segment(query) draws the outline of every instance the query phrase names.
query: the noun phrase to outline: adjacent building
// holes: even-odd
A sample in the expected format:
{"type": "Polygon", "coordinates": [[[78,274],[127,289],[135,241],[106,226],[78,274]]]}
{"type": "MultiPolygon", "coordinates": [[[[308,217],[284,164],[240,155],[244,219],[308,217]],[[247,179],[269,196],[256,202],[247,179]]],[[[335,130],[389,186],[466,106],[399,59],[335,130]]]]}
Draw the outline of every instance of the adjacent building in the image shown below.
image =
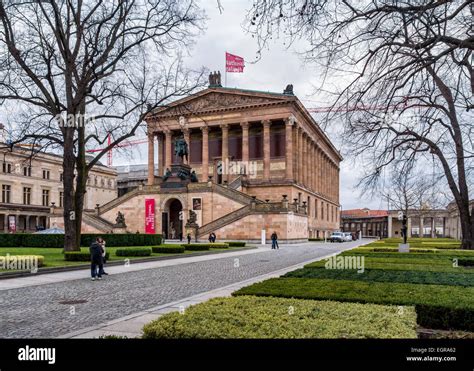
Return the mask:
{"type": "MultiPolygon", "coordinates": [[[[458,210],[455,203],[451,202],[445,209],[408,209],[407,228],[408,237],[427,237],[431,238],[444,237],[459,239],[462,237],[461,228],[458,210]]],[[[342,210],[341,215],[341,230],[345,232],[353,232],[357,233],[362,232],[362,236],[384,238],[401,237],[402,222],[398,218],[400,210],[372,210],[365,208],[363,209],[342,210]]],[[[471,201],[471,205],[474,206],[474,201],[471,201]]]]}
{"type": "MultiPolygon", "coordinates": [[[[11,148],[4,146],[0,151],[0,185],[1,189],[0,218],[0,232],[31,232],[52,226],[51,222],[52,212],[61,209],[63,205],[64,193],[62,183],[62,157],[55,154],[32,151],[30,147],[24,146],[15,146],[11,148]]],[[[116,197],[117,192],[116,177],[116,171],[100,164],[95,166],[90,173],[87,185],[87,190],[84,208],[93,210],[97,204],[107,203],[116,197]]]]}

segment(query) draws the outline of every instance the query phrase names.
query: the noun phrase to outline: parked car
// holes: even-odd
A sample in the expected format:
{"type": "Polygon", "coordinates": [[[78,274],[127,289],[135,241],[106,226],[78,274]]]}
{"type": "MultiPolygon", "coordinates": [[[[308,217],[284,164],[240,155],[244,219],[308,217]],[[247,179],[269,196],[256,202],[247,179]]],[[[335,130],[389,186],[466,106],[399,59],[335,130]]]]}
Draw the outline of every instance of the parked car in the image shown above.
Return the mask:
{"type": "Polygon", "coordinates": [[[345,240],[345,236],[343,232],[333,232],[329,238],[329,241],[332,242],[344,242],[345,240]]]}
{"type": "Polygon", "coordinates": [[[345,241],[353,241],[353,238],[352,233],[348,232],[344,232],[345,241]]]}

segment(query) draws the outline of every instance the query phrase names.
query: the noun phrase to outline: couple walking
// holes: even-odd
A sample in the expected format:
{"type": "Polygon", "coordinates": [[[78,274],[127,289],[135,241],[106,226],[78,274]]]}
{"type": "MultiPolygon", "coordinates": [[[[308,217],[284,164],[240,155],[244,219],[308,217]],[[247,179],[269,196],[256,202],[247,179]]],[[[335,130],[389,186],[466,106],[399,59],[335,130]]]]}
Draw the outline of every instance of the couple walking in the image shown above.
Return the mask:
{"type": "Polygon", "coordinates": [[[102,237],[97,237],[95,241],[91,244],[90,248],[91,260],[91,280],[94,281],[97,279],[100,280],[102,279],[102,275],[109,275],[104,271],[103,266],[106,260],[106,253],[105,242],[102,237]]]}

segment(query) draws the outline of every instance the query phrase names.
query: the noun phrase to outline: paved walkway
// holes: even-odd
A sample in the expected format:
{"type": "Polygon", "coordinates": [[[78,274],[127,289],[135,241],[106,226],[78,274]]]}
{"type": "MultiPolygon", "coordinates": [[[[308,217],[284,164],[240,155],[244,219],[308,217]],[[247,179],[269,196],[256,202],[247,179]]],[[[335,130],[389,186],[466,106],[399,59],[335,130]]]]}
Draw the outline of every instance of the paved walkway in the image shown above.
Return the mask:
{"type": "Polygon", "coordinates": [[[89,270],[50,274],[0,281],[0,336],[12,338],[65,337],[94,337],[113,334],[131,337],[139,336],[143,325],[167,312],[181,309],[217,296],[227,296],[237,289],[255,282],[293,270],[311,261],[318,260],[368,242],[363,240],[340,244],[306,243],[299,245],[284,245],[278,250],[272,250],[267,247],[260,247],[254,250],[238,251],[225,254],[183,258],[172,260],[132,264],[128,267],[123,266],[109,267],[109,275],[101,281],[92,281],[88,278],[89,270]]]}

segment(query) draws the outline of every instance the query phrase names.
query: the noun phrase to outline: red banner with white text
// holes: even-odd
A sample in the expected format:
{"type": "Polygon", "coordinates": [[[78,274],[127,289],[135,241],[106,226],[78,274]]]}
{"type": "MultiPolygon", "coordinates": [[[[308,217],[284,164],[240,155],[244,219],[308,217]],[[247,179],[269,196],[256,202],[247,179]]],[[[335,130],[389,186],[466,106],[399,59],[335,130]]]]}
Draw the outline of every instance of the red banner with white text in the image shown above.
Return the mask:
{"type": "Polygon", "coordinates": [[[243,73],[244,71],[245,63],[243,58],[226,52],[226,72],[232,72],[243,73]]]}
{"type": "Polygon", "coordinates": [[[155,200],[153,199],[145,199],[145,233],[148,234],[155,234],[155,200]]]}

